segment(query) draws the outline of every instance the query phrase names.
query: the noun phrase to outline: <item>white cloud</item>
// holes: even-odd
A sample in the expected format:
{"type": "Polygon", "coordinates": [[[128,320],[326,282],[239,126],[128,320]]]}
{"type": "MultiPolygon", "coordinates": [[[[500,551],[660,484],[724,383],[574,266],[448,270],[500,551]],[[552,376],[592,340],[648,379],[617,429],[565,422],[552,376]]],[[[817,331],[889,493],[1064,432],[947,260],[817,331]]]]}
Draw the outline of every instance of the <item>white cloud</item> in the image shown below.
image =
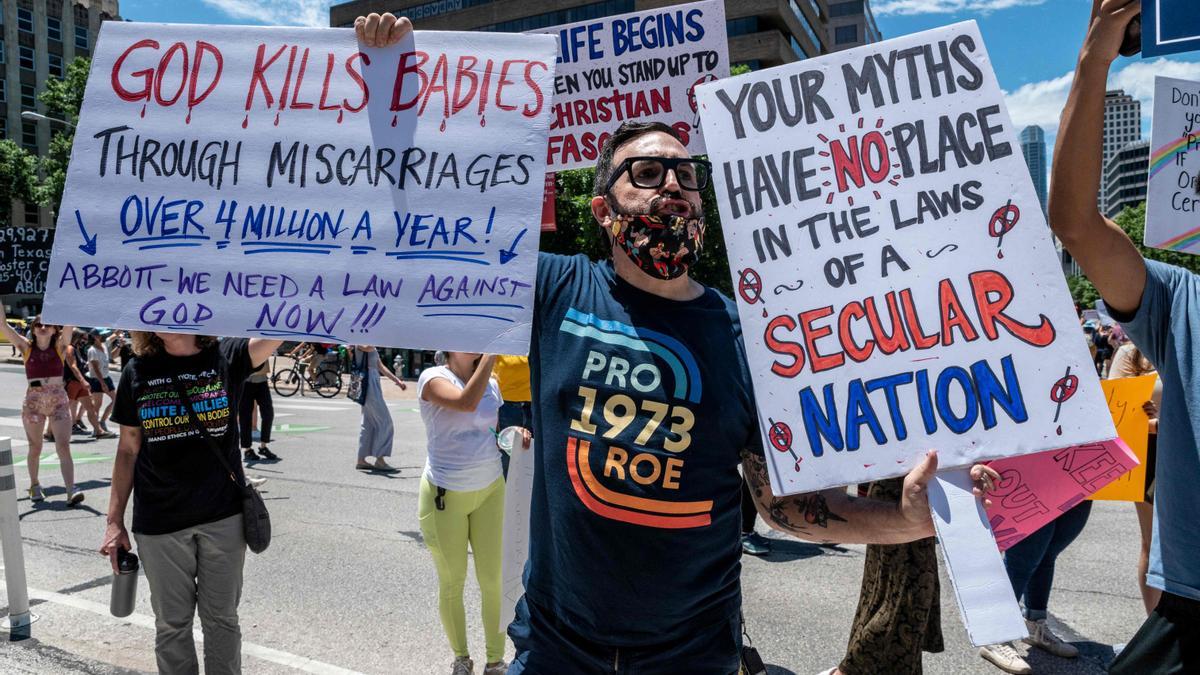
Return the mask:
{"type": "MultiPolygon", "coordinates": [[[[1070,71],[1060,76],[1047,80],[1025,84],[1011,92],[1005,92],[1007,106],[1017,132],[1028,125],[1039,125],[1045,130],[1048,144],[1052,145],[1075,72],[1070,71]]],[[[1148,131],[1153,108],[1154,76],[1163,76],[1200,81],[1200,62],[1179,61],[1168,58],[1159,58],[1154,60],[1136,60],[1110,73],[1108,84],[1108,89],[1123,89],[1126,93],[1140,101],[1144,130],[1148,131]]]]}
{"type": "Polygon", "coordinates": [[[1020,6],[1043,5],[1047,0],[884,0],[872,6],[872,10],[877,16],[898,15],[945,14],[964,12],[973,12],[986,13],[1020,6]]]}
{"type": "Polygon", "coordinates": [[[201,0],[207,5],[235,19],[247,20],[270,25],[329,27],[329,7],[335,0],[201,0]]]}

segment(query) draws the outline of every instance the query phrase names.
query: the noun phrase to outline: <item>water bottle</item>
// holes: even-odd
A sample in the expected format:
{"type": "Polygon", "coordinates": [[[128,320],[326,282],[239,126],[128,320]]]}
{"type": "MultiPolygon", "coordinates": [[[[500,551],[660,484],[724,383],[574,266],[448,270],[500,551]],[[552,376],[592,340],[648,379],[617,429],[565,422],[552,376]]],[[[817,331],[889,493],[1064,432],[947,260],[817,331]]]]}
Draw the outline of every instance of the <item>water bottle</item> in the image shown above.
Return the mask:
{"type": "Polygon", "coordinates": [[[135,605],[139,562],[138,555],[124,549],[118,549],[117,556],[117,562],[118,570],[114,574],[111,593],[110,610],[114,617],[126,617],[132,613],[135,605]]]}

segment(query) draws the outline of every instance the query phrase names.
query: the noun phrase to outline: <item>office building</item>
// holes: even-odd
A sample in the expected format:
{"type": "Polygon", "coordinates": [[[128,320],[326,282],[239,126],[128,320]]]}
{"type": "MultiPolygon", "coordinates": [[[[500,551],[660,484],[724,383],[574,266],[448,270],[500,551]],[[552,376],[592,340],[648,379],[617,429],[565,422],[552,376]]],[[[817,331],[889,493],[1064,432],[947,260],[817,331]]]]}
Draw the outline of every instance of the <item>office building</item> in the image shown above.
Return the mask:
{"type": "MultiPolygon", "coordinates": [[[[409,17],[423,30],[488,30],[516,32],[685,3],[671,0],[452,0],[351,0],[330,7],[331,26],[352,26],[355,17],[372,12],[388,12],[409,17]]],[[[725,0],[730,59],[733,64],[744,63],[756,69],[784,64],[836,51],[831,26],[830,4],[825,0],[725,0]]],[[[879,36],[866,0],[841,4],[863,6],[860,16],[849,12],[838,20],[845,25],[863,25],[856,32],[857,37],[879,36]]],[[[849,28],[841,34],[849,38],[849,28]]]]}
{"type": "Polygon", "coordinates": [[[1117,151],[1105,166],[1103,186],[1106,197],[1104,212],[1107,217],[1114,218],[1128,207],[1135,207],[1146,200],[1147,191],[1150,144],[1148,140],[1132,142],[1117,151]]]}
{"type": "Polygon", "coordinates": [[[1020,144],[1023,156],[1029,170],[1036,194],[1044,214],[1046,213],[1047,203],[1047,169],[1045,136],[1043,129],[1039,126],[1033,125],[1025,128],[1020,135],[1020,144]]]}
{"type": "Polygon", "coordinates": [[[881,41],[882,37],[877,26],[868,0],[828,0],[828,28],[832,51],[839,51],[881,41]]]}
{"type": "Polygon", "coordinates": [[[1116,153],[1130,143],[1141,140],[1141,103],[1121,90],[1113,90],[1106,93],[1104,108],[1102,171],[1098,204],[1101,211],[1106,209],[1107,199],[1105,194],[1106,184],[1104,177],[1110,161],[1116,153]]]}
{"type": "MultiPolygon", "coordinates": [[[[0,0],[0,138],[11,139],[34,154],[46,154],[53,133],[61,128],[61,124],[43,119],[23,117],[22,112],[46,113],[38,98],[48,78],[61,78],[75,57],[91,57],[101,21],[119,19],[118,0],[0,0]]],[[[53,226],[49,209],[39,209],[35,204],[11,204],[13,225],[53,226]]]]}

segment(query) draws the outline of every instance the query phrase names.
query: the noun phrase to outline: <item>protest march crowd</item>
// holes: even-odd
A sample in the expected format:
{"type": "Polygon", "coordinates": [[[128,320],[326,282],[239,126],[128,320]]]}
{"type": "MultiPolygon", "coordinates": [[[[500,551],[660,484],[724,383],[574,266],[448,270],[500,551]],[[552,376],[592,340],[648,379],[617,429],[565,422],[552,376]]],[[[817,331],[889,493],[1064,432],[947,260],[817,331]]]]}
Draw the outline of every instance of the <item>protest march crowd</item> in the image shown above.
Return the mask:
{"type": "MultiPolygon", "coordinates": [[[[609,248],[608,261],[542,253],[537,257],[529,358],[443,349],[418,378],[416,392],[429,446],[418,495],[420,528],[438,575],[438,611],[453,657],[453,675],[477,672],[468,645],[463,595],[470,550],[481,597],[485,643],[482,673],[760,673],[754,649],[743,643],[739,556],[766,554],[770,542],[753,532],[756,516],[786,535],[813,542],[867,544],[862,588],[845,658],[827,673],[920,673],[922,651],[942,651],[938,567],[931,502],[940,453],[929,449],[904,476],[864,482],[853,496],[844,485],[790,495],[774,472],[778,425],[761,414],[737,303],[690,276],[705,244],[704,192],[717,177],[711,161],[693,157],[677,127],[628,119],[613,127],[597,151],[591,213],[609,248]],[[501,568],[508,461],[535,443],[524,590],[511,623],[502,626],[501,568]],[[632,355],[649,350],[676,369],[674,406],[651,397],[665,375],[632,355]],[[590,447],[615,438],[598,478],[590,447]],[[636,491],[615,492],[600,477],[632,480],[636,491]],[[516,650],[512,663],[504,662],[508,639],[516,650]]],[[[37,458],[49,440],[56,446],[68,505],[79,505],[69,446],[72,433],[119,437],[101,553],[117,564],[134,546],[150,586],[158,667],[163,673],[240,673],[242,628],[237,618],[246,548],[260,553],[270,541],[269,518],[243,461],[276,460],[271,443],[270,359],[285,343],[280,337],[211,337],[191,331],[82,331],[35,320],[26,336],[10,327],[0,312],[0,329],[23,357],[28,385],[21,417],[29,444],[29,498],[43,500],[37,458]],[[205,639],[198,658],[192,632],[197,611],[205,639]],[[113,354],[121,355],[119,379],[109,371],[113,354]]],[[[1130,24],[1142,11],[1138,0],[1096,0],[1054,151],[1048,224],[1098,290],[1117,327],[1076,324],[1100,375],[1116,379],[1158,374],[1154,393],[1137,403],[1149,420],[1146,495],[1136,506],[1142,537],[1137,579],[1148,617],[1108,668],[1118,674],[1200,672],[1200,542],[1193,485],[1200,476],[1200,354],[1192,344],[1200,334],[1200,279],[1183,269],[1144,259],[1123,230],[1097,210],[1106,79],[1130,24]]],[[[1056,559],[1084,529],[1093,502],[1082,499],[1004,551],[1003,564],[1023,616],[1027,644],[1064,659],[1079,655],[1046,624],[1056,559]]],[[[328,351],[338,381],[349,370],[348,395],[363,407],[357,470],[388,472],[394,430],[380,381],[407,386],[369,343],[328,351]]],[[[356,38],[369,49],[394,47],[414,30],[407,18],[372,13],[355,21],[356,38]]],[[[989,340],[1034,331],[993,303],[994,286],[975,297],[980,315],[992,310],[989,340]]],[[[988,462],[970,462],[967,491],[988,508],[1003,477],[988,462]]],[[[981,646],[980,656],[1007,673],[1033,672],[1011,641],[981,646]]],[[[308,383],[320,381],[326,350],[302,345],[291,351],[308,383]]],[[[1015,419],[1025,413],[1006,370],[992,401],[1015,419]]],[[[788,376],[803,379],[803,354],[822,359],[809,332],[788,376]]],[[[832,435],[827,425],[807,435],[816,455],[832,435]]],[[[987,156],[1004,156],[1000,142],[990,139],[987,156]]],[[[905,424],[893,416],[893,431],[903,439],[905,424]]],[[[995,132],[983,112],[974,124],[995,132]]],[[[944,323],[945,345],[957,329],[944,323]]],[[[925,390],[944,392],[941,378],[925,390]]]]}

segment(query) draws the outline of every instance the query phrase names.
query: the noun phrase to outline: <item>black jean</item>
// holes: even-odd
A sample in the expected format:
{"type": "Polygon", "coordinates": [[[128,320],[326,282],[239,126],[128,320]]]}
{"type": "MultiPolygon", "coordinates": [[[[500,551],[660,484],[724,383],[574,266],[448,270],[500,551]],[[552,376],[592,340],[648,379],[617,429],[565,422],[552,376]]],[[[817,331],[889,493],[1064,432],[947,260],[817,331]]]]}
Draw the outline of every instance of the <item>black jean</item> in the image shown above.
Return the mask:
{"type": "Polygon", "coordinates": [[[740,616],[736,613],[689,631],[685,639],[675,642],[644,647],[617,647],[598,643],[572,630],[560,618],[522,597],[517,603],[514,622],[509,626],[508,633],[516,650],[516,656],[509,668],[508,675],[674,675],[734,675],[739,672],[742,642],[740,616]]]}
{"type": "Polygon", "coordinates": [[[238,418],[240,438],[240,444],[243,449],[250,449],[252,442],[252,431],[251,422],[254,403],[258,404],[261,427],[261,435],[260,440],[262,444],[269,443],[274,414],[271,394],[268,382],[252,382],[246,381],[243,386],[242,395],[239,402],[239,411],[238,418]]]}

